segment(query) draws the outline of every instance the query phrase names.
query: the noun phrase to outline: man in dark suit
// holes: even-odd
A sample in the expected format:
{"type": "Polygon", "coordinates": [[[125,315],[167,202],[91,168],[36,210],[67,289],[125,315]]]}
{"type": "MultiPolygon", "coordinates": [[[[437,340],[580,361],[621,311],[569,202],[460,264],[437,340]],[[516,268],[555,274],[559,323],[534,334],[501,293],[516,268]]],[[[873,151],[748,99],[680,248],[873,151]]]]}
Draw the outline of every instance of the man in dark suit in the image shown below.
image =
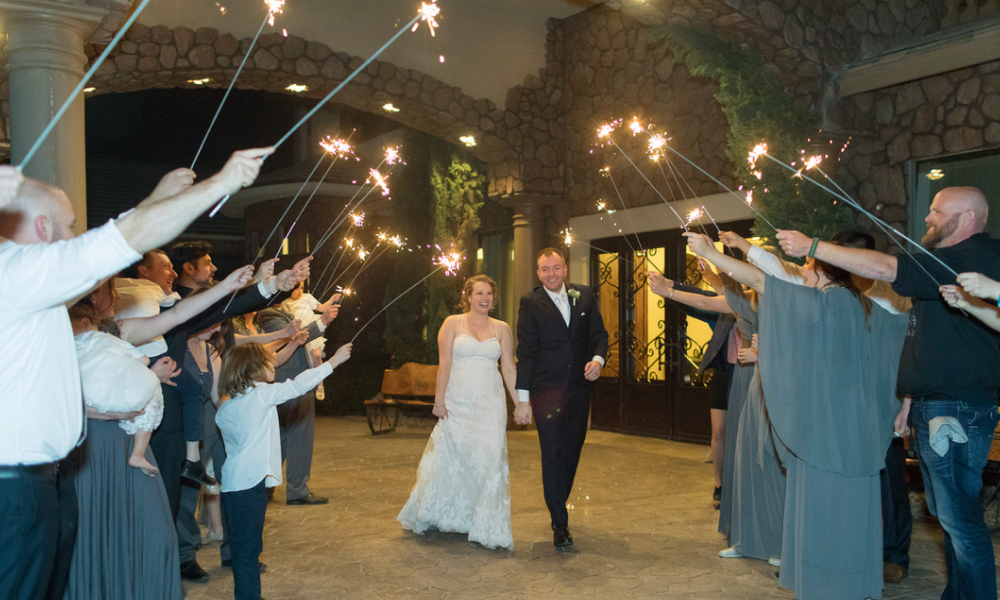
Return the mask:
{"type": "MultiPolygon", "coordinates": [[[[314,495],[307,485],[311,472],[315,423],[315,396],[312,390],[298,398],[280,405],[278,409],[282,458],[287,462],[285,482],[286,486],[286,505],[298,505],[327,504],[328,498],[314,495]]],[[[294,378],[309,368],[305,346],[299,346],[288,360],[276,369],[274,382],[282,382],[294,378]]],[[[286,328],[296,317],[278,307],[272,307],[260,312],[258,317],[264,332],[271,333],[286,328]]],[[[328,324],[337,316],[339,305],[335,303],[317,320],[308,326],[309,336],[305,343],[323,335],[328,324]]]]}
{"type": "Polygon", "coordinates": [[[573,541],[569,530],[566,503],[570,495],[587,428],[591,392],[605,362],[608,345],[608,337],[593,292],[587,287],[563,283],[568,271],[560,250],[547,247],[537,258],[537,275],[542,285],[521,297],[517,328],[517,377],[518,403],[515,409],[515,421],[524,425],[536,421],[541,449],[544,494],[551,518],[554,546],[561,547],[572,545],[573,541]]]}

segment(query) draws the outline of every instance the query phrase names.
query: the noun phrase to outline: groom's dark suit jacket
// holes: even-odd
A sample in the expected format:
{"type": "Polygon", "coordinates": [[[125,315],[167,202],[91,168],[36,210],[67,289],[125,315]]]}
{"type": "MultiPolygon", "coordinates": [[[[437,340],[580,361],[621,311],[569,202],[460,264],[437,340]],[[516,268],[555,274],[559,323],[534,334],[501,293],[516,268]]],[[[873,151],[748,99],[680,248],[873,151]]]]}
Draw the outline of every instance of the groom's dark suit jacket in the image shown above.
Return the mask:
{"type": "Polygon", "coordinates": [[[521,298],[517,328],[517,389],[529,390],[533,402],[557,401],[565,396],[568,389],[581,387],[588,390],[591,383],[584,380],[584,366],[596,356],[606,358],[608,346],[608,334],[603,323],[594,294],[589,287],[566,283],[566,289],[579,291],[579,299],[570,298],[571,319],[568,328],[556,304],[541,285],[521,298]]]}

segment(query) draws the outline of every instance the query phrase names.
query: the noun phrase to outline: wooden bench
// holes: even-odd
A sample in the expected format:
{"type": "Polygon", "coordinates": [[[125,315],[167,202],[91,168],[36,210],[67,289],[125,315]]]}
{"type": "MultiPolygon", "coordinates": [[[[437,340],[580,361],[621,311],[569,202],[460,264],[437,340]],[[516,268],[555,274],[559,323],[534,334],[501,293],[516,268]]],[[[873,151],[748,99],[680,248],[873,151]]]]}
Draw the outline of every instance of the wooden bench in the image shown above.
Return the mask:
{"type": "Polygon", "coordinates": [[[403,410],[424,409],[429,411],[433,408],[438,366],[413,363],[406,363],[398,369],[385,371],[380,393],[374,398],[365,401],[368,425],[373,435],[395,431],[398,424],[400,414],[403,410]]]}

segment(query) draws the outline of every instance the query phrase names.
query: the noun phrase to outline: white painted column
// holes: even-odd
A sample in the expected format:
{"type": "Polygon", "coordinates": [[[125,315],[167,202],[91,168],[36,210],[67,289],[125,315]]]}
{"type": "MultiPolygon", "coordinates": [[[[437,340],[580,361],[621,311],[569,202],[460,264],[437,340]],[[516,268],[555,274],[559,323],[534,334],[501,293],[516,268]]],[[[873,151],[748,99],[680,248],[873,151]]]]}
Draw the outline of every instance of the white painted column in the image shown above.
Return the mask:
{"type": "MultiPolygon", "coordinates": [[[[17,166],[83,77],[88,60],[84,52],[84,45],[109,11],[90,7],[72,6],[40,1],[0,1],[0,16],[6,29],[11,123],[11,163],[17,166]]],[[[24,170],[24,175],[58,186],[66,192],[76,213],[75,233],[86,231],[86,183],[84,99],[82,93],[72,104],[24,170]]]]}

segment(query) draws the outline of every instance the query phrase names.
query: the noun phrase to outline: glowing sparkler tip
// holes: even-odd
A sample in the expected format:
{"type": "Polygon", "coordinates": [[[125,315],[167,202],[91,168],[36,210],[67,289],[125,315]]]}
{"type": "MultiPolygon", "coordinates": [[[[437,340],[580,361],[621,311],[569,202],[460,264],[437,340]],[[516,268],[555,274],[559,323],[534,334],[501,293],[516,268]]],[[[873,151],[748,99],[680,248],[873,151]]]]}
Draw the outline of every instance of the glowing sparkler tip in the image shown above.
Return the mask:
{"type": "Polygon", "coordinates": [[[609,123],[602,126],[598,129],[598,137],[601,138],[610,137],[611,132],[614,130],[615,126],[613,123],[609,123]]]}
{"type": "Polygon", "coordinates": [[[436,4],[436,0],[433,0],[429,3],[425,2],[421,2],[421,6],[418,12],[420,20],[414,24],[410,31],[417,31],[421,22],[426,22],[432,36],[435,37],[435,30],[439,25],[436,19],[440,14],[441,10],[436,4]]]}
{"type": "Polygon", "coordinates": [[[353,213],[349,216],[352,222],[352,226],[359,227],[363,226],[365,218],[365,213],[353,213]]]}
{"type": "MultiPolygon", "coordinates": [[[[443,253],[434,260],[433,264],[442,267],[444,267],[446,276],[456,275],[458,270],[461,266],[461,262],[465,258],[455,251],[450,253],[443,253]]],[[[436,246],[439,250],[441,248],[436,246]]]]}
{"type": "Polygon", "coordinates": [[[573,241],[572,233],[571,228],[567,228],[563,231],[564,239],[564,244],[568,247],[572,245],[573,241]]]}
{"type": "Polygon", "coordinates": [[[401,161],[399,153],[399,147],[397,146],[395,147],[387,147],[385,150],[385,163],[389,165],[393,165],[401,161]]]}
{"type": "Polygon", "coordinates": [[[695,208],[689,212],[688,217],[688,224],[689,224],[699,219],[703,216],[703,211],[699,208],[695,208]]]}
{"type": "Polygon", "coordinates": [[[746,195],[746,200],[747,204],[752,204],[753,198],[753,190],[747,190],[746,195]]]}
{"type": "Polygon", "coordinates": [[[325,140],[321,140],[319,144],[324,150],[333,155],[344,157],[353,153],[353,149],[346,140],[338,138],[332,138],[328,136],[325,140]]]}
{"type": "Polygon", "coordinates": [[[751,169],[755,169],[757,160],[759,159],[759,157],[767,153],[767,143],[759,143],[751,150],[748,156],[748,161],[751,169]]]}
{"type": "Polygon", "coordinates": [[[268,9],[269,16],[268,17],[268,24],[272,26],[275,24],[274,15],[283,13],[283,7],[285,3],[285,0],[264,0],[265,3],[268,9]]]}
{"type": "Polygon", "coordinates": [[[628,125],[633,134],[633,136],[637,135],[643,131],[644,129],[643,125],[639,122],[637,117],[633,117],[632,122],[628,125]]]}
{"type": "Polygon", "coordinates": [[[388,196],[390,192],[388,185],[385,178],[377,169],[371,168],[370,171],[370,176],[366,183],[370,183],[382,189],[382,196],[388,196]]]}
{"type": "Polygon", "coordinates": [[[393,245],[399,248],[403,247],[404,243],[399,235],[395,235],[390,237],[388,241],[393,245]]]}
{"type": "Polygon", "coordinates": [[[809,158],[805,161],[805,170],[809,170],[818,167],[821,162],[823,157],[820,155],[816,155],[809,158]]]}

